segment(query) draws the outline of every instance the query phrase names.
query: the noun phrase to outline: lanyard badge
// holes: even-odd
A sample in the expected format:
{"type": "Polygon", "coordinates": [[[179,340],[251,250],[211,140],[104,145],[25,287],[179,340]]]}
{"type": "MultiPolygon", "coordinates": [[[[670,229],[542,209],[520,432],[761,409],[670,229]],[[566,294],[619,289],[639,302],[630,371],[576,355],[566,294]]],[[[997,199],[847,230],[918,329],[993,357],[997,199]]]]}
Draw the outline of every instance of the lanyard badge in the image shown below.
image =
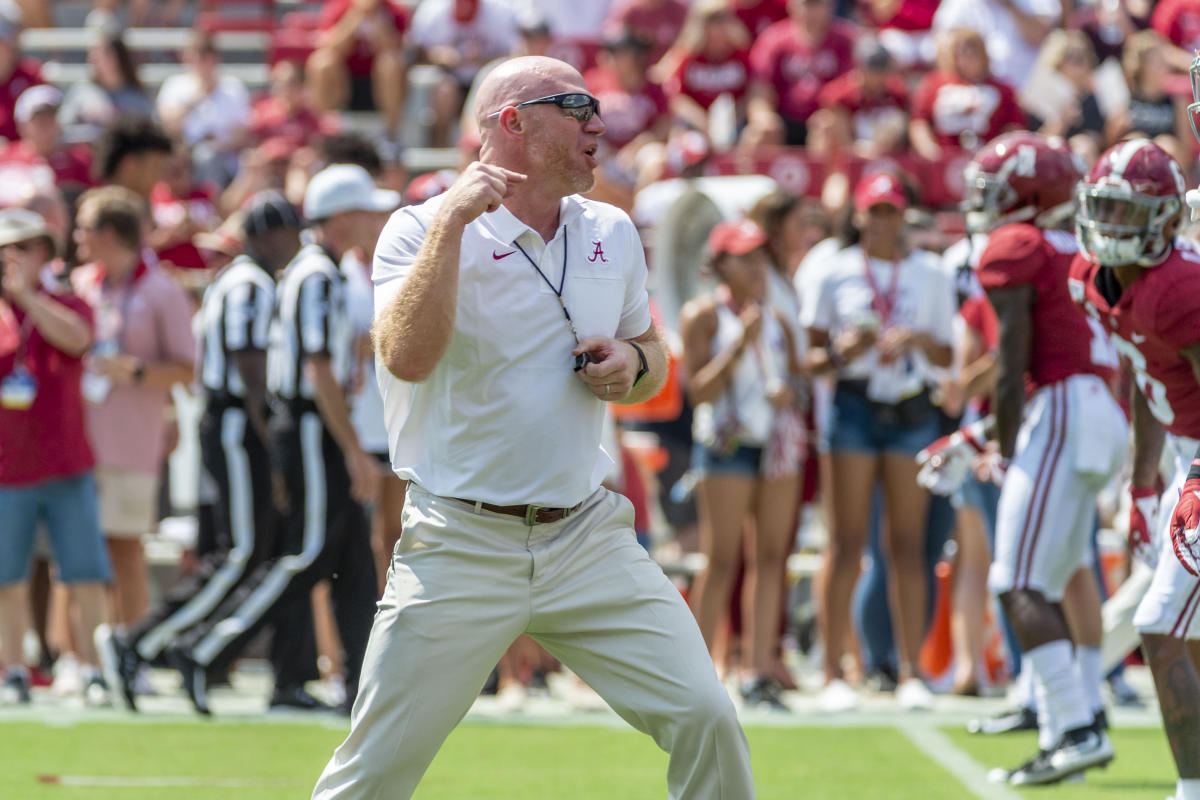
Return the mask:
{"type": "Polygon", "coordinates": [[[22,411],[28,410],[32,405],[36,396],[37,388],[37,383],[33,376],[22,366],[18,365],[13,371],[0,382],[0,406],[7,410],[22,411]]]}

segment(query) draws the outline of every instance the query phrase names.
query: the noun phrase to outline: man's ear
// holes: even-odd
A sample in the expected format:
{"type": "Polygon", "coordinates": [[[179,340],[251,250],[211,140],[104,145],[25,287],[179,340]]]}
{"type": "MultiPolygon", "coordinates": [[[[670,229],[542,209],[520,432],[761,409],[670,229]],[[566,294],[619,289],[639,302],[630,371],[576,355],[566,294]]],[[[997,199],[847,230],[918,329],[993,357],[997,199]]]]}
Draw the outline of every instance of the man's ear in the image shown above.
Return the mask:
{"type": "Polygon", "coordinates": [[[499,127],[512,133],[519,134],[523,132],[521,117],[516,108],[510,107],[503,108],[497,121],[499,127]]]}

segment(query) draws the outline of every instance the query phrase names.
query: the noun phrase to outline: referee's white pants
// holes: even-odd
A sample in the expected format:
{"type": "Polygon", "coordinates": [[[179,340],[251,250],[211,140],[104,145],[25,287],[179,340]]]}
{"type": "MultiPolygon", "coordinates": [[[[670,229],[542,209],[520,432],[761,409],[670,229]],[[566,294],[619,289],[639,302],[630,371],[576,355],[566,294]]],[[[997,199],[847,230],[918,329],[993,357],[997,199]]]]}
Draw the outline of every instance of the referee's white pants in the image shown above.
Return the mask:
{"type": "Polygon", "coordinates": [[[690,611],[675,587],[635,541],[632,505],[622,496],[600,489],[577,512],[561,522],[528,526],[519,518],[474,510],[475,506],[434,496],[414,484],[409,489],[403,514],[403,535],[396,548],[370,637],[348,737],[335,752],[314,789],[313,800],[409,798],[447,735],[468,711],[492,668],[518,634],[527,633],[593,687],[619,715],[670,753],[667,782],[671,800],[751,800],[755,796],[746,739],[690,611]]]}

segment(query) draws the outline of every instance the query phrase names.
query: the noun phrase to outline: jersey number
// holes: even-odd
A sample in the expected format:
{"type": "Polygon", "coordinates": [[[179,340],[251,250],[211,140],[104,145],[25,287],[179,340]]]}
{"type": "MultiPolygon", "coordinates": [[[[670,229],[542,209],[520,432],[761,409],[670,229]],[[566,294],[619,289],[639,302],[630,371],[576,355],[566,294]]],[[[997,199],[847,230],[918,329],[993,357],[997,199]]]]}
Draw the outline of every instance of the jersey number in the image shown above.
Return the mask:
{"type": "Polygon", "coordinates": [[[1112,339],[1117,351],[1129,361],[1134,374],[1135,383],[1145,398],[1149,409],[1155,418],[1165,426],[1171,425],[1176,416],[1168,401],[1165,384],[1151,377],[1146,370],[1147,365],[1145,357],[1133,344],[1114,334],[1112,339]]]}

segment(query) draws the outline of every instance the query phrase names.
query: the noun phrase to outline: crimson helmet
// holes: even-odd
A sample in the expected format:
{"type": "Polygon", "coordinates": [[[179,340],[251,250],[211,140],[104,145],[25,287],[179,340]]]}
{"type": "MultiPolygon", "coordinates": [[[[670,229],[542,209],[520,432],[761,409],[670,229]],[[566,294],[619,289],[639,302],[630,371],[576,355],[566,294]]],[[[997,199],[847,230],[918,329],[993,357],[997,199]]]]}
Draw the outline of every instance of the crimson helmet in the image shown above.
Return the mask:
{"type": "Polygon", "coordinates": [[[1185,181],[1181,168],[1171,156],[1148,139],[1132,139],[1118,144],[1103,153],[1077,190],[1076,234],[1081,250],[1097,263],[1106,266],[1156,266],[1169,252],[1184,204],[1185,181]]]}
{"type": "Polygon", "coordinates": [[[1062,139],[1050,138],[1021,130],[1000,135],[980,149],[965,169],[965,196],[962,205],[969,233],[986,233],[1006,223],[1029,222],[1043,228],[1056,227],[1070,217],[1072,209],[1072,190],[1084,170],[1062,139]]]}

